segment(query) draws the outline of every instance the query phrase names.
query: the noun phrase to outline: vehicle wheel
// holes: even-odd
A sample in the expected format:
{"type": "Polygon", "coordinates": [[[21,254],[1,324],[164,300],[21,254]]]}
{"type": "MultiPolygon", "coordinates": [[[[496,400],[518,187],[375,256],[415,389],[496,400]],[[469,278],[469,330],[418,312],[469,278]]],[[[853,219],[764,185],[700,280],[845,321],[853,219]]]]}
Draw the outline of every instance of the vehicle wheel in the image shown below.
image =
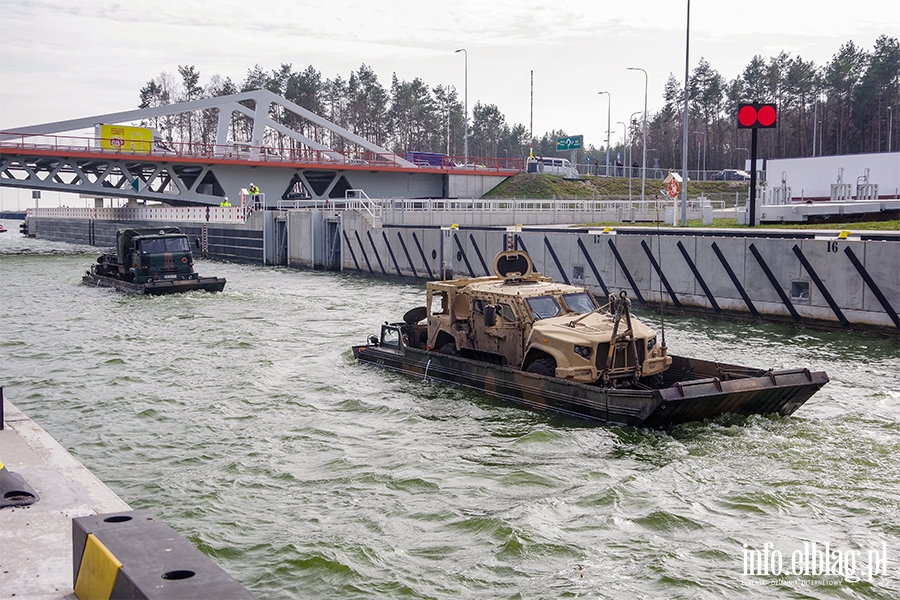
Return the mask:
{"type": "Polygon", "coordinates": [[[662,372],[657,374],[647,377],[641,379],[641,383],[653,389],[663,389],[665,386],[665,380],[662,372]]]}
{"type": "Polygon", "coordinates": [[[449,342],[440,347],[439,353],[452,356],[460,356],[460,354],[456,347],[455,343],[449,342]]]}
{"type": "Polygon", "coordinates": [[[554,359],[547,357],[542,357],[536,359],[527,366],[526,371],[532,373],[544,376],[555,377],[556,364],[554,359]]]}

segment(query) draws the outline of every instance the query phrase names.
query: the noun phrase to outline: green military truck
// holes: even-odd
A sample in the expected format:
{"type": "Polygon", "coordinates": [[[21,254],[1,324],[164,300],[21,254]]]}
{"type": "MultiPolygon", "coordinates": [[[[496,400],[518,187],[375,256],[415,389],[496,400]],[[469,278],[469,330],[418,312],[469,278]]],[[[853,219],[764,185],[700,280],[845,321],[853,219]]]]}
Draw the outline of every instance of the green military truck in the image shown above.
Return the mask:
{"type": "Polygon", "coordinates": [[[131,293],[157,295],[197,290],[216,292],[224,290],[226,279],[216,277],[202,277],[194,271],[194,261],[187,236],[176,227],[154,228],[124,228],[117,231],[115,253],[103,254],[83,277],[83,283],[106,287],[113,287],[131,293]]]}

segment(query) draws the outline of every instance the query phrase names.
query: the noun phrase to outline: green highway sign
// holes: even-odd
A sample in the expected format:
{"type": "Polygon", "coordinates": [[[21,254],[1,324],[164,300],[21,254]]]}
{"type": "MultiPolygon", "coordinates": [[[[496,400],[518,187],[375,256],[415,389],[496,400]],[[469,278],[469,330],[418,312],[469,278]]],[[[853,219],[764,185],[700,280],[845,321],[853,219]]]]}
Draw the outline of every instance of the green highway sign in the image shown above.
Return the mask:
{"type": "Polygon", "coordinates": [[[583,135],[576,135],[578,136],[557,137],[556,151],[575,150],[582,148],[583,135]]]}

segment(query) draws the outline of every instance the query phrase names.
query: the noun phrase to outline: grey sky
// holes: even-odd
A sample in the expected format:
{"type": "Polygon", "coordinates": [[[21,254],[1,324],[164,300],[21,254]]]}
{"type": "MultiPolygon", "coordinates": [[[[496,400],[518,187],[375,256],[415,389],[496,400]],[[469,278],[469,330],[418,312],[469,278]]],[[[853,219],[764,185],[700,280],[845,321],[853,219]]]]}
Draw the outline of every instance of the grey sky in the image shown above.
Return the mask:
{"type": "MultiPolygon", "coordinates": [[[[658,110],[668,73],[684,79],[686,1],[636,0],[632,2],[503,0],[446,2],[263,0],[240,2],[233,0],[152,1],[90,0],[0,0],[0,129],[137,108],[139,88],[162,72],[177,74],[177,65],[194,65],[201,74],[202,86],[216,73],[239,84],[254,63],[269,71],[290,62],[297,71],[312,65],[326,77],[346,77],[363,63],[371,66],[387,89],[394,72],[402,79],[422,78],[429,86],[452,85],[464,96],[464,57],[456,48],[468,49],[468,109],[477,101],[496,104],[511,123],[529,124],[529,72],[534,69],[534,134],[539,135],[554,128],[585,135],[586,144],[601,145],[606,138],[607,104],[601,90],[611,91],[613,140],[622,138],[618,122],[643,109],[644,76],[625,67],[643,67],[649,74],[649,111],[658,110]]],[[[728,80],[737,76],[756,53],[767,59],[783,51],[823,65],[849,40],[869,51],[880,34],[900,35],[900,7],[894,2],[859,0],[852,3],[755,0],[748,2],[693,0],[691,7],[691,69],[703,57],[728,80]]]]}

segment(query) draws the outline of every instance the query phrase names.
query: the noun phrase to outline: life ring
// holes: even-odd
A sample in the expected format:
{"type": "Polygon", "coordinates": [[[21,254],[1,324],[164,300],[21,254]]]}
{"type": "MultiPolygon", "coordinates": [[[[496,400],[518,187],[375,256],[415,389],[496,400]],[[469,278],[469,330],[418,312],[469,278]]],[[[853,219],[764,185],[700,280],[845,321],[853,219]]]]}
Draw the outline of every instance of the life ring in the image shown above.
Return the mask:
{"type": "Polygon", "coordinates": [[[679,192],[679,184],[677,180],[673,178],[673,179],[669,181],[668,186],[668,194],[671,198],[675,198],[679,192]]]}

